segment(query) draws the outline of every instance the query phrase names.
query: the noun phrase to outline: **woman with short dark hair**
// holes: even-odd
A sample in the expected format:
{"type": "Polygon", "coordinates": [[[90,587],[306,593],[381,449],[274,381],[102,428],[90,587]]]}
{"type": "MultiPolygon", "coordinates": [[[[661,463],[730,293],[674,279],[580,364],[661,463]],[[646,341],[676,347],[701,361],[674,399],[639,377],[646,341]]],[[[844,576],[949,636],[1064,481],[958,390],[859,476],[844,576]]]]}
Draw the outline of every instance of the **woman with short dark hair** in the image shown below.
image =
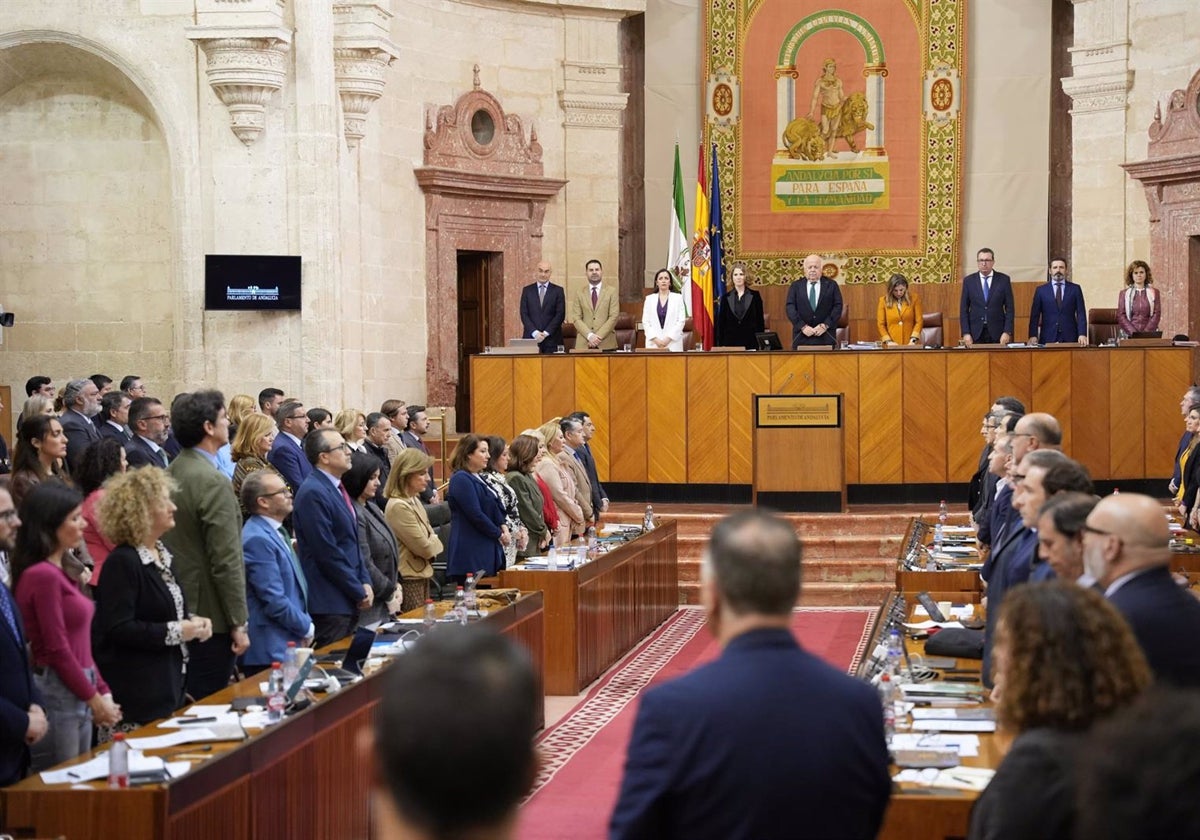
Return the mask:
{"type": "Polygon", "coordinates": [[[376,505],[367,503],[374,499],[380,483],[381,461],[367,451],[356,451],[351,454],[351,467],[342,477],[342,483],[353,502],[356,514],[360,550],[367,564],[374,596],[373,606],[359,613],[359,625],[363,626],[386,620],[399,609],[398,582],[399,549],[394,535],[383,514],[376,505]]]}
{"type": "Polygon", "coordinates": [[[116,545],[107,539],[99,525],[97,510],[105,491],[103,485],[111,476],[127,471],[127,457],[123,445],[114,438],[101,438],[84,449],[75,473],[76,484],[84,495],[83,514],[86,523],[84,542],[92,562],[92,585],[96,587],[105,560],[116,545]]]}
{"type": "Polygon", "coordinates": [[[481,475],[488,465],[490,457],[487,439],[469,433],[461,438],[452,456],[452,473],[447,494],[451,517],[449,544],[447,551],[447,578],[462,583],[467,574],[482,571],[486,575],[493,575],[504,567],[505,557],[504,550],[512,538],[507,529],[504,511],[496,496],[485,483],[481,475]]]}

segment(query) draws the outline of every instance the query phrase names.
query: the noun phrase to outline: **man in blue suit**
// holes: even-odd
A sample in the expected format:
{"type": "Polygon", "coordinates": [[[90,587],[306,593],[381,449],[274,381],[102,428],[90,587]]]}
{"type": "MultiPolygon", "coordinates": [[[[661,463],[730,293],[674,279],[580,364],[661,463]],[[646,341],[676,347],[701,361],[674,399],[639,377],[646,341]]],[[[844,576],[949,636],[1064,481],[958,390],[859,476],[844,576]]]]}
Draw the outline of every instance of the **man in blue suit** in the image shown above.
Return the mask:
{"type": "Polygon", "coordinates": [[[800,589],[800,544],[792,526],[780,517],[749,510],[725,519],[715,527],[702,569],[702,598],[712,631],[723,648],[720,658],[680,678],[648,690],[643,697],[629,743],[621,791],[610,822],[610,838],[676,838],[726,840],[781,837],[875,838],[892,790],[879,698],[871,685],[855,680],[800,648],[789,623],[800,589]]]}
{"type": "Polygon", "coordinates": [[[966,276],[963,281],[960,302],[960,324],[963,343],[967,346],[977,343],[1008,345],[1014,331],[1014,306],[1011,279],[1008,275],[994,271],[994,252],[989,248],[982,248],[977,253],[978,271],[966,276]]]}
{"type": "MultiPolygon", "coordinates": [[[[41,705],[41,697],[32,677],[23,625],[15,600],[4,582],[0,580],[0,788],[16,783],[23,778],[30,762],[29,748],[47,733],[47,720],[41,705]]],[[[0,486],[0,553],[11,553],[20,522],[9,491],[0,486]]]]}
{"type": "Polygon", "coordinates": [[[308,417],[301,402],[294,400],[287,400],[277,407],[275,417],[279,431],[268,455],[268,461],[278,470],[294,493],[298,492],[300,486],[312,471],[312,467],[305,456],[303,441],[308,432],[308,417]]]}
{"type": "Polygon", "coordinates": [[[1081,287],[1067,279],[1067,262],[1061,258],[1053,258],[1049,267],[1049,282],[1036,289],[1031,308],[1029,333],[1031,344],[1068,343],[1076,342],[1080,347],[1088,344],[1085,302],[1081,287]]]}
{"type": "Polygon", "coordinates": [[[355,628],[359,610],[370,608],[374,595],[365,561],[359,549],[357,521],[351,500],[340,479],[351,467],[350,447],[337,431],[325,429],[312,432],[305,438],[305,453],[312,470],[295,495],[293,519],[302,571],[308,586],[309,613],[315,626],[315,646],[321,647],[350,635],[355,628]]]}
{"type": "Polygon", "coordinates": [[[836,345],[836,328],[843,311],[843,301],[837,282],[822,275],[823,259],[817,254],[807,256],[803,262],[805,278],[792,283],[788,292],[786,304],[787,315],[793,326],[792,349],[802,345],[836,345]]]}
{"type": "Polygon", "coordinates": [[[268,470],[259,470],[248,475],[242,484],[241,499],[245,511],[252,512],[243,527],[242,535],[246,572],[246,587],[251,645],[242,658],[243,670],[250,672],[269,668],[273,662],[282,662],[290,641],[305,647],[314,638],[315,628],[307,610],[307,583],[283,523],[293,509],[292,493],[282,478],[268,470]]]}
{"type": "Polygon", "coordinates": [[[1122,493],[1103,498],[1087,517],[1083,532],[1083,558],[1085,571],[1103,587],[1105,596],[1129,623],[1157,680],[1189,688],[1200,686],[1200,649],[1194,642],[1200,635],[1200,600],[1175,582],[1170,572],[1169,528],[1161,504],[1150,497],[1134,493],[1122,493]]]}
{"type": "Polygon", "coordinates": [[[523,328],[523,337],[538,339],[540,353],[554,353],[557,347],[563,344],[562,324],[565,318],[565,294],[562,287],[550,282],[552,266],[544,260],[537,264],[537,281],[522,288],[520,304],[520,315],[523,328]]]}

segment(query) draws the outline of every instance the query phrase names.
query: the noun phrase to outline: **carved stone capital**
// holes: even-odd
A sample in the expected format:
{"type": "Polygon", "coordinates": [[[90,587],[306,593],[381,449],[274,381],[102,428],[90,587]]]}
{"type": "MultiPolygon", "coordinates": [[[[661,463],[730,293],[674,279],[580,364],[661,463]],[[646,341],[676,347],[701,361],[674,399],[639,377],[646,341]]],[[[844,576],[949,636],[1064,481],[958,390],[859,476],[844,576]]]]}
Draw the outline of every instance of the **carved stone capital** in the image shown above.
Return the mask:
{"type": "Polygon", "coordinates": [[[1067,77],[1060,80],[1063,90],[1072,100],[1071,115],[1116,110],[1125,110],[1128,103],[1128,93],[1132,86],[1133,72],[1127,70],[1119,73],[1067,77]]]}
{"type": "Polygon", "coordinates": [[[287,54],[290,49],[291,36],[286,30],[271,28],[248,28],[240,32],[224,31],[219,34],[213,29],[196,27],[187,36],[198,43],[207,58],[206,74],[210,85],[230,113],[232,131],[247,147],[256,140],[265,128],[265,108],[272,95],[283,87],[287,72],[287,54]]]}
{"type": "Polygon", "coordinates": [[[334,50],[335,78],[342,106],[344,133],[349,148],[355,149],[365,134],[365,120],[372,106],[382,95],[385,85],[385,72],[397,56],[394,51],[382,47],[352,48],[338,48],[334,50]]]}
{"type": "Polygon", "coordinates": [[[614,129],[620,129],[622,122],[622,114],[627,104],[628,94],[591,94],[560,91],[560,100],[564,113],[564,126],[571,126],[614,129]]]}

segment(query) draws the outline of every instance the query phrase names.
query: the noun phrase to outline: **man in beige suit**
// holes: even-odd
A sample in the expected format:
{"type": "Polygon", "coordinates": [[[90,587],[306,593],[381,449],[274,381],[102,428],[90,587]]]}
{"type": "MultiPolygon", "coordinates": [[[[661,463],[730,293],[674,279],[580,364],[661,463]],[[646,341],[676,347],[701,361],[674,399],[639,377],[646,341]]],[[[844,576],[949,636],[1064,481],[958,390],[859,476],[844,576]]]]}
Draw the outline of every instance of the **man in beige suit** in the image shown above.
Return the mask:
{"type": "Polygon", "coordinates": [[[576,349],[617,349],[615,327],[619,311],[616,290],[602,286],[602,265],[598,259],[590,259],[585,265],[588,282],[586,287],[575,292],[570,298],[568,310],[568,320],[574,324],[576,331],[576,349]]]}

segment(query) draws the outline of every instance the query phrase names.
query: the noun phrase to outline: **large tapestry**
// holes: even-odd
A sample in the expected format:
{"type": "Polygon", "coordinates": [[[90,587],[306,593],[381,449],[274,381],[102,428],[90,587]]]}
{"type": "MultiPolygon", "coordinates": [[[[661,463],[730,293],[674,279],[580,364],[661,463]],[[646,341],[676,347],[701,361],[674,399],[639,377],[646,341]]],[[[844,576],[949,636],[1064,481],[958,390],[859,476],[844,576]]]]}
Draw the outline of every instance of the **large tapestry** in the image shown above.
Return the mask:
{"type": "Polygon", "coordinates": [[[801,276],[803,258],[811,252],[826,256],[825,273],[845,282],[884,282],[896,271],[923,283],[957,281],[963,147],[962,88],[966,30],[964,19],[966,0],[845,0],[832,7],[817,0],[706,0],[705,73],[707,94],[706,149],[715,148],[720,164],[726,262],[745,260],[756,283],[787,283],[801,276]]]}

